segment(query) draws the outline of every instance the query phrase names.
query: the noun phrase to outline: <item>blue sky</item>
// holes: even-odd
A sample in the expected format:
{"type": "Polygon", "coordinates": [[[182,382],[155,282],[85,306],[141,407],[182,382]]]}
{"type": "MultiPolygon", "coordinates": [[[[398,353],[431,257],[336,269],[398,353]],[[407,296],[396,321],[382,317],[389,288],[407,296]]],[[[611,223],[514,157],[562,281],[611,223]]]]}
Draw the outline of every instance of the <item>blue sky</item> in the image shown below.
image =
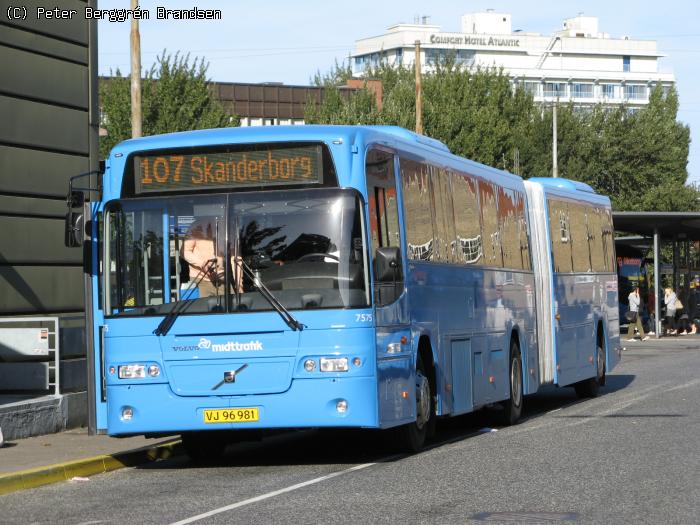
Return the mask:
{"type": "MultiPolygon", "coordinates": [[[[162,51],[188,53],[209,62],[208,76],[215,81],[242,82],[283,82],[287,84],[307,84],[316,71],[327,72],[335,60],[342,61],[351,52],[356,39],[382,34],[388,26],[398,22],[412,22],[416,15],[430,15],[430,23],[442,26],[442,31],[460,31],[460,15],[491,9],[512,14],[513,29],[549,34],[560,28],[564,19],[581,13],[599,18],[599,30],[616,37],[627,35],[632,38],[657,40],[660,51],[668,56],[659,62],[659,70],[675,73],[680,101],[679,120],[690,126],[692,143],[688,168],[690,181],[700,183],[700,21],[700,3],[695,0],[671,0],[664,2],[645,0],[602,0],[543,2],[507,0],[476,1],[358,0],[351,2],[268,0],[264,2],[211,0],[141,0],[140,6],[151,11],[151,20],[141,22],[142,66],[147,70],[162,51]],[[167,21],[154,19],[157,6],[172,8],[216,8],[222,10],[223,19],[218,21],[167,21]]],[[[129,71],[129,23],[99,21],[99,74],[108,74],[118,68],[124,73],[129,71]]],[[[101,0],[98,7],[105,9],[127,7],[129,0],[101,0]]]]}

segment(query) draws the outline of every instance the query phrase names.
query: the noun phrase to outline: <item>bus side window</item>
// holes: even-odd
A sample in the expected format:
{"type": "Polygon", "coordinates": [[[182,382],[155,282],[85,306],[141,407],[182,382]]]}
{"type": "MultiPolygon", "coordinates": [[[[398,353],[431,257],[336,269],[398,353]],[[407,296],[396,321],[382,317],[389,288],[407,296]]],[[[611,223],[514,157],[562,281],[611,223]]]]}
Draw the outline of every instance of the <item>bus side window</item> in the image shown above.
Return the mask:
{"type": "Polygon", "coordinates": [[[560,273],[569,273],[573,272],[569,210],[567,203],[561,200],[550,198],[548,200],[550,232],[553,259],[554,271],[560,273]]]}
{"type": "Polygon", "coordinates": [[[483,264],[483,248],[477,191],[477,181],[472,176],[465,173],[454,173],[452,183],[452,193],[454,202],[456,255],[455,259],[457,263],[471,265],[483,264]]]}
{"type": "Polygon", "coordinates": [[[588,209],[588,224],[589,242],[593,272],[605,272],[604,245],[604,236],[602,232],[601,217],[601,210],[597,207],[588,209]]]}
{"type": "Polygon", "coordinates": [[[484,262],[486,266],[497,267],[503,267],[502,244],[502,232],[499,226],[497,194],[496,186],[492,183],[483,180],[479,180],[480,204],[481,208],[482,220],[484,251],[484,262]]]}
{"type": "MultiPolygon", "coordinates": [[[[400,248],[400,237],[396,183],[394,168],[394,155],[374,148],[368,152],[366,162],[366,175],[372,256],[373,264],[376,260],[376,256],[378,248],[391,247],[400,248]]],[[[394,301],[398,296],[402,287],[397,287],[391,282],[389,287],[384,283],[377,283],[376,291],[377,305],[388,304],[394,301]]],[[[401,271],[397,277],[401,278],[401,271]]]]}
{"type": "Polygon", "coordinates": [[[453,241],[455,237],[455,218],[453,206],[452,193],[450,174],[446,169],[433,167],[431,181],[432,194],[434,201],[435,213],[434,250],[433,254],[434,260],[438,262],[449,263],[456,262],[456,254],[453,241]]]}
{"type": "Polygon", "coordinates": [[[588,272],[592,271],[588,238],[588,232],[586,224],[586,215],[587,207],[580,204],[569,204],[570,216],[570,223],[572,240],[571,244],[573,263],[573,272],[588,272]]]}
{"type": "Polygon", "coordinates": [[[521,242],[519,234],[519,214],[518,201],[519,195],[516,191],[506,188],[498,188],[498,213],[499,229],[502,235],[502,246],[504,267],[510,269],[524,269],[521,251],[521,242]]]}
{"type": "Polygon", "coordinates": [[[434,241],[432,209],[430,195],[428,170],[426,166],[412,160],[401,158],[400,162],[404,209],[407,249],[407,258],[413,260],[428,261],[433,260],[434,241]]]}
{"type": "Polygon", "coordinates": [[[610,272],[616,272],[614,244],[614,231],[611,212],[609,209],[603,209],[601,215],[601,219],[603,234],[604,260],[605,264],[605,271],[610,272]]]}
{"type": "Polygon", "coordinates": [[[524,194],[518,192],[516,200],[518,239],[519,239],[520,255],[522,268],[526,270],[531,270],[531,264],[529,243],[528,228],[525,211],[525,199],[524,194]]]}

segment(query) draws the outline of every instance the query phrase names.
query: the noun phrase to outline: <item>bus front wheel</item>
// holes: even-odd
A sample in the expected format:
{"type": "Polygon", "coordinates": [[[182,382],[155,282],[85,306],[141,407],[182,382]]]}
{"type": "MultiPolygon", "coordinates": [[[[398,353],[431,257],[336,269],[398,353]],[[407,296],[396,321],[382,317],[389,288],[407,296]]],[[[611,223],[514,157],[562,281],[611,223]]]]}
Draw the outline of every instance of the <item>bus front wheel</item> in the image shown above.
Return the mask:
{"type": "Polygon", "coordinates": [[[396,435],[399,447],[403,451],[412,453],[419,452],[423,447],[427,437],[434,422],[434,393],[422,358],[419,353],[417,357],[417,363],[415,377],[416,418],[415,422],[396,428],[396,435]]]}

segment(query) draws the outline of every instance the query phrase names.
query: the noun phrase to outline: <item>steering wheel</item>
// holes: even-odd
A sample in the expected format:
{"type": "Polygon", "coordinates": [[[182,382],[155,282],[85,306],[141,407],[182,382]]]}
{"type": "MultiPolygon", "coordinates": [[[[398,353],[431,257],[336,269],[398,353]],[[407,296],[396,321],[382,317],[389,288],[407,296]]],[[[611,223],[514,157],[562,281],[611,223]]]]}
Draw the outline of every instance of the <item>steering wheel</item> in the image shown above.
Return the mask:
{"type": "Polygon", "coordinates": [[[335,262],[339,263],[340,261],[339,257],[333,254],[325,253],[319,253],[313,252],[315,253],[309,253],[302,256],[297,259],[297,262],[300,262],[306,259],[315,258],[332,258],[335,262]]]}

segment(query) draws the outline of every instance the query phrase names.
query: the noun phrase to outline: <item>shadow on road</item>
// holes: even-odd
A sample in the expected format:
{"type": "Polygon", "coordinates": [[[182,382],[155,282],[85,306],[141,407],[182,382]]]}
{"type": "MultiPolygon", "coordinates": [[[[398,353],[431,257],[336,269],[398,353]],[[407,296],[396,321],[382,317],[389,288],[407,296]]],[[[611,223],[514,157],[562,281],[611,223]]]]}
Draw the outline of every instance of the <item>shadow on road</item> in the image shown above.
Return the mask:
{"type": "MultiPolygon", "coordinates": [[[[386,431],[347,429],[311,429],[307,430],[290,430],[267,435],[259,441],[235,443],[229,445],[226,453],[218,462],[202,465],[189,460],[184,454],[165,460],[147,464],[137,468],[162,470],[167,469],[263,466],[281,466],[327,464],[339,465],[395,461],[408,455],[397,453],[392,433],[386,431]]],[[[436,436],[427,446],[427,450],[468,439],[478,435],[494,424],[495,409],[491,408],[456,417],[438,421],[436,436]]],[[[525,399],[523,421],[541,417],[549,411],[588,402],[577,398],[573,388],[541,387],[540,392],[525,399]]],[[[624,389],[634,381],[635,375],[609,375],[600,395],[605,395],[624,389]]]]}
{"type": "Polygon", "coordinates": [[[634,380],[636,376],[632,375],[624,374],[614,374],[606,377],[606,384],[602,391],[604,393],[602,394],[615,392],[623,389],[629,386],[634,380]]]}

